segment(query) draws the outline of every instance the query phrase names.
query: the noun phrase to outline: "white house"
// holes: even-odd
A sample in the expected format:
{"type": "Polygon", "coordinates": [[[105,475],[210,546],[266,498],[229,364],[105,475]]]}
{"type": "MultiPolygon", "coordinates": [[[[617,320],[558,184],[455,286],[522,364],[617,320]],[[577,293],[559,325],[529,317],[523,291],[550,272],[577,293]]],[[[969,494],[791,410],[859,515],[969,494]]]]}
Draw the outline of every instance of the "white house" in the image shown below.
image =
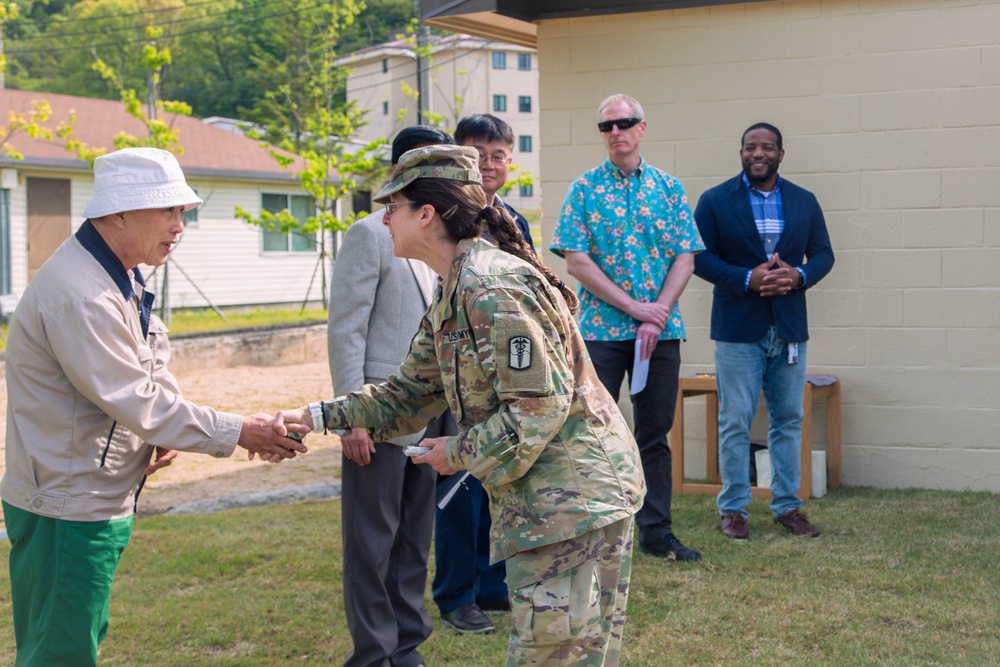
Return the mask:
{"type": "MultiPolygon", "coordinates": [[[[541,209],[541,189],[539,181],[539,102],[537,53],[533,48],[458,34],[430,37],[431,63],[427,106],[431,114],[441,116],[446,129],[452,130],[462,116],[474,113],[492,113],[512,126],[515,137],[512,165],[536,178],[536,183],[511,189],[503,198],[517,209],[541,209]]],[[[358,137],[368,142],[381,137],[391,139],[401,128],[417,124],[417,101],[415,95],[406,91],[417,91],[417,58],[412,45],[403,39],[366,48],[340,57],[336,64],[350,68],[347,84],[348,99],[369,112],[366,118],[368,124],[360,130],[358,137]]]]}
{"type": "MultiPolygon", "coordinates": [[[[281,168],[256,141],[182,115],[171,119],[185,152],[177,156],[190,184],[206,202],[189,214],[185,232],[169,263],[169,292],[171,308],[300,303],[308,296],[312,302],[321,299],[319,271],[308,290],[320,257],[315,238],[262,231],[234,218],[237,205],[256,215],[263,207],[274,212],[286,208],[301,218],[311,212],[312,202],[289,173],[281,168]]],[[[0,156],[0,294],[19,296],[38,267],[84,221],[81,212],[92,194],[93,180],[89,166],[64,149],[64,140],[32,139],[21,132],[8,142],[24,155],[23,161],[0,156]]],[[[0,114],[27,113],[37,100],[49,103],[53,116],[44,124],[53,129],[76,111],[75,136],[91,147],[113,147],[113,135],[123,131],[140,137],[146,130],[141,122],[127,114],[121,102],[5,89],[0,92],[0,114]]],[[[162,268],[153,277],[154,288],[161,292],[162,268]]]]}
{"type": "MultiPolygon", "coordinates": [[[[644,157],[682,179],[692,203],[709,187],[739,173],[738,149],[741,132],[753,122],[770,121],[783,130],[785,152],[781,173],[815,192],[824,209],[838,263],[829,276],[810,292],[809,372],[838,375],[843,385],[843,480],[850,485],[968,489],[1000,492],[1000,34],[1000,0],[800,0],[748,2],[709,0],[534,0],[420,0],[421,20],[436,26],[537,48],[539,56],[541,179],[546,194],[542,230],[546,246],[568,183],[605,156],[595,124],[597,104],[610,93],[629,93],[643,102],[649,124],[643,143],[644,157]]],[[[689,339],[683,346],[684,374],[713,369],[713,346],[709,338],[710,286],[694,277],[680,300],[689,339]]],[[[705,459],[688,454],[688,476],[704,476],[705,459]]],[[[544,259],[558,269],[563,264],[548,252],[544,259]]]]}

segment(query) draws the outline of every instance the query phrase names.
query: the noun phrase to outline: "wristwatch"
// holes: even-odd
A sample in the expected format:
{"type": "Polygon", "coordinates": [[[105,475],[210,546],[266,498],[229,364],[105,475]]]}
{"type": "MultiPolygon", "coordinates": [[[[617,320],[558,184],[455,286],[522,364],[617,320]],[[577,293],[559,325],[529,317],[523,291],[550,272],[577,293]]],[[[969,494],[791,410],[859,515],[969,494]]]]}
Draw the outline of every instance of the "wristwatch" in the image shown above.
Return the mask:
{"type": "Polygon", "coordinates": [[[327,431],[321,403],[316,402],[308,404],[308,407],[313,424],[313,431],[315,432],[319,430],[321,425],[324,435],[327,431]]]}

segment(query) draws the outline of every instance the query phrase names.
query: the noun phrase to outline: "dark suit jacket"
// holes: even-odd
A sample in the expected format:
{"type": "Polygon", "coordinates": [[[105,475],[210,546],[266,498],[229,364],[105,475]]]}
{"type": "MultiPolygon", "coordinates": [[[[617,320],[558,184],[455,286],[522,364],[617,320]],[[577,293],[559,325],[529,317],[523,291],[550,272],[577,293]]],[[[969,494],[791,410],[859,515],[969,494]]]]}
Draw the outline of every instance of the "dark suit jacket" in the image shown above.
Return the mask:
{"type": "Polygon", "coordinates": [[[822,210],[812,193],[784,179],[780,184],[786,225],[775,250],[782,260],[805,271],[807,281],[804,287],[782,296],[762,297],[759,293],[744,289],[748,270],[768,260],[753,215],[741,175],[708,190],[700,197],[694,216],[707,250],[695,256],[695,274],[714,285],[711,321],[711,339],[727,342],[755,342],[763,339],[770,325],[774,323],[782,340],[789,343],[809,340],[805,291],[827,275],[834,263],[834,257],[822,210]]]}
{"type": "Polygon", "coordinates": [[[535,250],[529,225],[525,218],[511,206],[502,200],[500,201],[514,219],[523,237],[533,251],[535,250]]]}

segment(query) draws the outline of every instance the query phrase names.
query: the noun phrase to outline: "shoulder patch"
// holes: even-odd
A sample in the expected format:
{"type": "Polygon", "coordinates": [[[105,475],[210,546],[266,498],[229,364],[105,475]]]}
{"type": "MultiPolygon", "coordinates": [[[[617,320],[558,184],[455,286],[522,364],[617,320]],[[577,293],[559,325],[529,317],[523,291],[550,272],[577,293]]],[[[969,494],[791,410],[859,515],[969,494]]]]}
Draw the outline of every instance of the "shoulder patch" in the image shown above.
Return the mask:
{"type": "Polygon", "coordinates": [[[515,392],[546,393],[552,390],[545,343],[540,325],[520,311],[512,312],[503,307],[500,303],[494,316],[494,322],[492,330],[493,346],[497,357],[495,366],[498,379],[498,392],[515,392]]]}

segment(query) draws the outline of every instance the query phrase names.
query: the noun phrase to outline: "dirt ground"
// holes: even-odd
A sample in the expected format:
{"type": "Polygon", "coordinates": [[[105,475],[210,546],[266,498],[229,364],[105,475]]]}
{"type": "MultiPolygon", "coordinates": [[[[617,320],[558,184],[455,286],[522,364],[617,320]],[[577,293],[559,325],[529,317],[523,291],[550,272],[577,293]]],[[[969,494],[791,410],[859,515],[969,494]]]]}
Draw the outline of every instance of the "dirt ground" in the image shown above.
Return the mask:
{"type": "MultiPolygon", "coordinates": [[[[229,459],[217,459],[203,455],[180,453],[174,463],[148,479],[139,501],[139,515],[149,515],[165,512],[178,505],[198,500],[277,489],[339,478],[340,458],[339,439],[334,435],[310,434],[305,441],[311,452],[280,464],[268,464],[247,460],[246,451],[240,448],[229,459]]],[[[319,362],[280,367],[239,367],[211,369],[177,374],[180,386],[187,399],[225,411],[241,414],[251,414],[262,411],[273,415],[278,409],[297,407],[316,400],[333,398],[333,391],[326,359],[319,362]]],[[[0,472],[2,472],[7,396],[0,392],[0,472]]]]}

